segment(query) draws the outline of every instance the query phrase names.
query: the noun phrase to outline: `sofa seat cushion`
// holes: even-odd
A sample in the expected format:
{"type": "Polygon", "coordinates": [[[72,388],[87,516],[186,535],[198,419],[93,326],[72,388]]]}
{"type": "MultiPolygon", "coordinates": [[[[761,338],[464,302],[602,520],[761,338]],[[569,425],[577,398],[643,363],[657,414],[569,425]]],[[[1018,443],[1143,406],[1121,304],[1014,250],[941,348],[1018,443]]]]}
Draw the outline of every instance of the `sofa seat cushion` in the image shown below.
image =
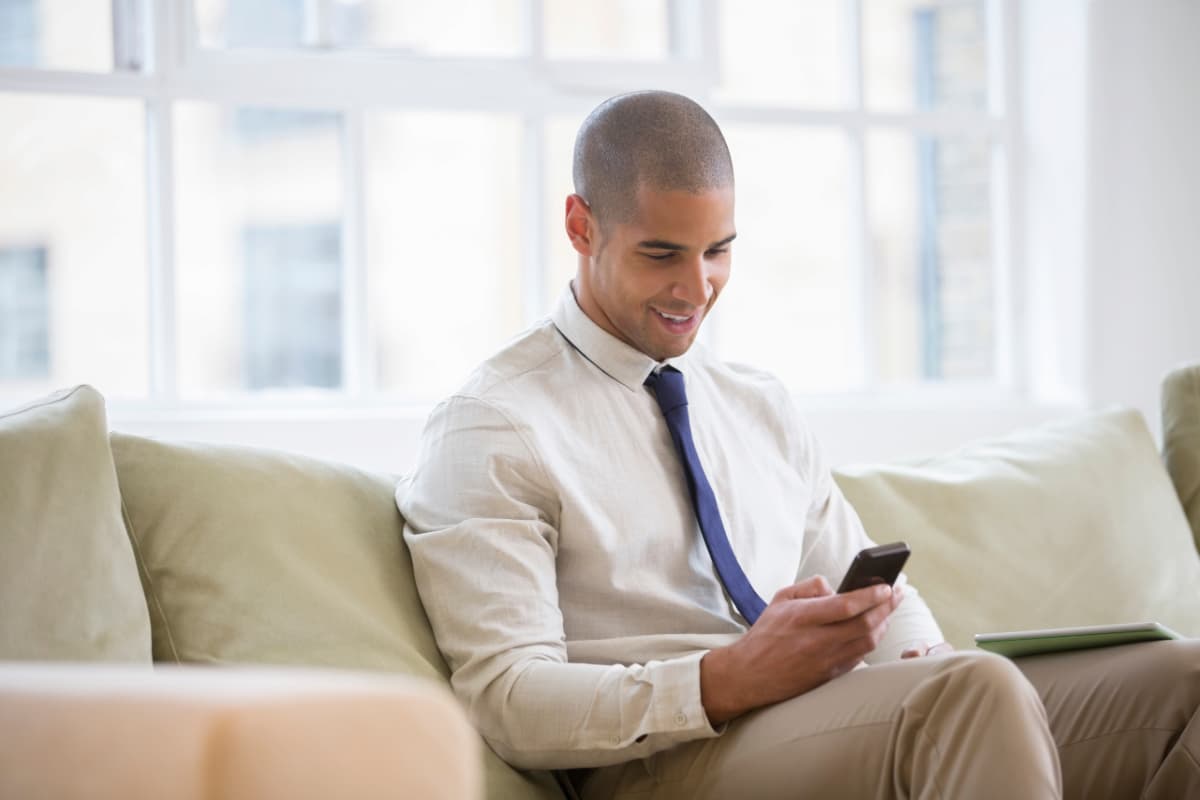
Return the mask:
{"type": "Polygon", "coordinates": [[[150,671],[108,666],[0,665],[0,797],[72,800],[206,800],[293,800],[335,798],[421,798],[429,800],[469,800],[482,797],[477,738],[449,691],[430,682],[407,678],[313,670],[170,667],[150,671]]]}
{"type": "Polygon", "coordinates": [[[904,464],[847,468],[837,475],[838,482],[875,541],[907,540],[913,553],[906,570],[939,621],[948,641],[959,647],[972,646],[974,633],[1138,621],[1159,621],[1186,635],[1200,635],[1200,563],[1184,515],[1145,423],[1135,411],[1115,411],[1083,417],[968,446],[950,454],[904,464]]]}
{"type": "MultiPolygon", "coordinates": [[[[143,569],[146,594],[150,601],[156,661],[326,666],[402,673],[447,682],[448,675],[415,588],[408,551],[402,540],[402,520],[393,501],[394,479],[348,467],[287,454],[236,447],[161,442],[113,432],[111,438],[130,534],[143,569]]],[[[484,767],[489,798],[556,797],[558,792],[549,774],[521,775],[486,749],[484,767]]]]}
{"type": "Polygon", "coordinates": [[[1163,448],[1167,468],[1188,519],[1196,545],[1200,549],[1200,364],[1174,370],[1165,378],[1162,391],[1163,448]]]}
{"type": "Polygon", "coordinates": [[[122,522],[118,485],[108,438],[103,398],[89,386],[77,386],[0,415],[0,609],[0,660],[116,661],[150,663],[151,647],[150,623],[133,553],[122,522]]]}

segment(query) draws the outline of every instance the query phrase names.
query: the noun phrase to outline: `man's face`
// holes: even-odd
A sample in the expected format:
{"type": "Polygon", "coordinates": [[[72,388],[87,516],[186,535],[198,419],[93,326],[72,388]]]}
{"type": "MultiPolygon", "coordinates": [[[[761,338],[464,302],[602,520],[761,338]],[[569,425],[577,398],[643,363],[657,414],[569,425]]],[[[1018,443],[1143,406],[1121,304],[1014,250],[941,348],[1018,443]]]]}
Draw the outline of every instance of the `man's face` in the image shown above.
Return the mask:
{"type": "Polygon", "coordinates": [[[572,206],[568,201],[568,229],[582,257],[575,289],[580,306],[589,317],[607,331],[657,361],[683,354],[691,346],[703,321],[729,278],[734,227],[734,193],[732,185],[695,194],[684,191],[660,191],[644,187],[637,192],[637,211],[632,222],[601,227],[590,218],[590,235],[582,248],[571,227],[572,206]]]}

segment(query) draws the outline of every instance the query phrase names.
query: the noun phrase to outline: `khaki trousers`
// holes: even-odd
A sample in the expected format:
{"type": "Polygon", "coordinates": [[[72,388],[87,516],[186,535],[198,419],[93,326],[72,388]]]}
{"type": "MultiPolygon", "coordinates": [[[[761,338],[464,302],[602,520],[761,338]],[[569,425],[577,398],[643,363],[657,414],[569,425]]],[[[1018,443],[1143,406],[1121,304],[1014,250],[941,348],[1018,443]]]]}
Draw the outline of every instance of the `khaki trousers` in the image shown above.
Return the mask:
{"type": "Polygon", "coordinates": [[[963,798],[1200,798],[1200,641],[1148,643],[1026,658],[1015,662],[974,650],[857,669],[810,692],[733,720],[721,737],[686,743],[642,760],[592,771],[580,788],[584,800],[615,798],[963,798]]]}

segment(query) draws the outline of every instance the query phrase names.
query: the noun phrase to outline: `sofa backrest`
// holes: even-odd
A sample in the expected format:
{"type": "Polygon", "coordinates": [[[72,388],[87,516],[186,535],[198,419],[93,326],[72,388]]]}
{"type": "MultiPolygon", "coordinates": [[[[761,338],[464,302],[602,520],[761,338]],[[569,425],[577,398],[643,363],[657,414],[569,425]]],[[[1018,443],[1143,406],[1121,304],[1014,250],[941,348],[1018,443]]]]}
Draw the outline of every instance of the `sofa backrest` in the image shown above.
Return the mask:
{"type": "Polygon", "coordinates": [[[1083,416],[975,444],[922,461],[848,468],[836,478],[875,541],[908,540],[913,552],[906,571],[942,625],[947,640],[960,647],[971,647],[975,633],[1124,622],[1159,621],[1186,635],[1200,636],[1200,561],[1185,518],[1145,422],[1137,412],[1125,410],[1083,416]]]}
{"type": "Polygon", "coordinates": [[[1162,390],[1163,453],[1167,468],[1188,519],[1196,544],[1200,549],[1200,364],[1180,368],[1171,372],[1164,380],[1162,390]]]}
{"type": "MultiPolygon", "coordinates": [[[[134,547],[151,616],[154,656],[157,661],[309,665],[402,673],[447,683],[447,672],[417,594],[390,477],[292,455],[236,447],[167,443],[113,432],[111,441],[129,535],[134,547]]],[[[490,798],[559,797],[549,773],[517,773],[481,744],[485,754],[485,778],[490,798]]]]}

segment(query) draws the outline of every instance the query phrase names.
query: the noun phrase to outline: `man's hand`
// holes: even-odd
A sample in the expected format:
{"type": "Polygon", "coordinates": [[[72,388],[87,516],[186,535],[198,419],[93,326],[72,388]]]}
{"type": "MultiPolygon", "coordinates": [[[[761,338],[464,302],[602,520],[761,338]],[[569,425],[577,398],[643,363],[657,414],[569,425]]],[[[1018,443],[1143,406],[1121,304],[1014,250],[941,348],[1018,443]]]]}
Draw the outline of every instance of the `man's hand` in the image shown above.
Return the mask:
{"type": "Polygon", "coordinates": [[[902,589],[879,585],[837,595],[823,577],[817,576],[779,590],[752,628],[734,644],[708,652],[700,662],[701,699],[711,724],[719,724],[752,709],[799,695],[851,670],[877,646],[887,627],[888,618],[902,598],[902,589]]]}
{"type": "Polygon", "coordinates": [[[912,642],[910,646],[903,650],[901,654],[901,659],[906,659],[937,655],[947,653],[954,652],[955,648],[947,642],[942,642],[932,645],[925,642],[912,642]]]}

